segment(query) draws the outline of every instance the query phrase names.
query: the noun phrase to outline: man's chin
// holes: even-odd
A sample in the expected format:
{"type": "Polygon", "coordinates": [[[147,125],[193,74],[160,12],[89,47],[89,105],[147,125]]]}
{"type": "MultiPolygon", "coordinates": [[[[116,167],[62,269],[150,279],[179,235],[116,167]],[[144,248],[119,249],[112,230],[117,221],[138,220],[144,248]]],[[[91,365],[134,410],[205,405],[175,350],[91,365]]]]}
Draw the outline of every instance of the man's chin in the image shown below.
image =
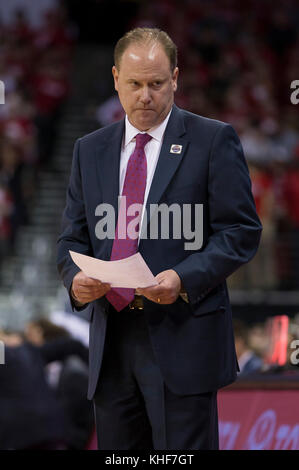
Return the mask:
{"type": "Polygon", "coordinates": [[[154,120],[144,119],[137,119],[132,123],[136,128],[142,131],[145,131],[155,126],[156,125],[154,120]]]}
{"type": "Polygon", "coordinates": [[[135,113],[134,119],[132,123],[134,126],[140,130],[145,131],[156,126],[160,123],[159,118],[155,112],[156,111],[150,110],[141,110],[141,112],[139,112],[135,113]]]}

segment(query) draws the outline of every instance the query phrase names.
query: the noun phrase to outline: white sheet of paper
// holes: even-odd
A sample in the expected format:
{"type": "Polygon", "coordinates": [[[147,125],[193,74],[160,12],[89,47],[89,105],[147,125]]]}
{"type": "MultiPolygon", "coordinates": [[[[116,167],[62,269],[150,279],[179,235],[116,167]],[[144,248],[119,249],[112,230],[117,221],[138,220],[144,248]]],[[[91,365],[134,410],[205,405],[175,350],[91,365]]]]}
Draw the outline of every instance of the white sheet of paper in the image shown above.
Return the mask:
{"type": "Polygon", "coordinates": [[[127,258],[114,261],[104,261],[69,250],[69,252],[75,264],[89,277],[108,283],[113,287],[136,288],[143,288],[159,284],[158,283],[143,258],[139,252],[127,258]]]}

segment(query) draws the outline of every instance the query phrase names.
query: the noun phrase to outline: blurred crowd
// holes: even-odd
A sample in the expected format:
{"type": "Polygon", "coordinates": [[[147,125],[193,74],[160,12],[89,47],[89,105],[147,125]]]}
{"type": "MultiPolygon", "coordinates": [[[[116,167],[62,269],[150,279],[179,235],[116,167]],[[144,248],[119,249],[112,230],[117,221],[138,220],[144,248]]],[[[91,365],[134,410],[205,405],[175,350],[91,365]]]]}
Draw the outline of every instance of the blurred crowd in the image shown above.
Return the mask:
{"type": "Polygon", "coordinates": [[[297,382],[299,378],[299,313],[291,318],[285,315],[269,317],[263,322],[249,324],[238,318],[234,318],[233,322],[234,330],[236,351],[240,370],[238,375],[239,379],[251,379],[258,374],[266,379],[269,374],[274,375],[278,374],[282,379],[293,376],[297,382]]]}
{"type": "Polygon", "coordinates": [[[0,331],[0,339],[5,345],[5,354],[4,363],[0,367],[0,412],[1,416],[0,437],[0,449],[54,449],[75,450],[87,448],[92,437],[94,423],[92,403],[86,399],[88,378],[88,347],[81,341],[73,337],[69,330],[45,317],[30,320],[23,332],[7,331],[0,331]]]}
{"type": "Polygon", "coordinates": [[[54,140],[63,104],[69,93],[69,73],[75,36],[74,29],[70,26],[65,10],[60,6],[44,13],[39,27],[33,28],[26,15],[26,10],[17,9],[9,23],[2,24],[0,19],[0,78],[4,85],[5,104],[0,104],[0,259],[13,248],[16,233],[20,225],[27,222],[30,202],[34,194],[39,172],[51,158],[54,140]]]}
{"type": "MultiPolygon", "coordinates": [[[[84,319],[77,320],[85,324],[74,326],[68,319],[43,315],[32,319],[25,326],[23,331],[0,330],[0,341],[4,343],[4,363],[0,367],[0,411],[1,415],[0,438],[0,449],[65,450],[86,450],[95,448],[94,435],[94,419],[92,402],[87,400],[88,370],[88,345],[83,337],[79,340],[75,332],[89,327],[84,319]]],[[[234,318],[235,345],[240,370],[238,374],[237,382],[276,381],[294,380],[298,382],[299,376],[299,313],[291,318],[285,315],[268,318],[265,322],[249,324],[238,318],[234,318]]]]}
{"type": "MultiPolygon", "coordinates": [[[[260,249],[253,261],[239,270],[229,281],[232,288],[295,289],[299,286],[299,106],[291,103],[291,81],[299,79],[299,8],[297,0],[287,0],[275,5],[269,0],[245,0],[241,2],[234,0],[187,0],[183,2],[171,0],[153,0],[143,4],[128,28],[149,26],[165,29],[178,46],[179,86],[175,100],[177,105],[197,114],[227,122],[233,125],[241,139],[251,175],[253,192],[258,212],[264,227],[260,249]]],[[[101,126],[122,118],[123,113],[118,98],[114,95],[98,108],[96,115],[101,126]]]]}

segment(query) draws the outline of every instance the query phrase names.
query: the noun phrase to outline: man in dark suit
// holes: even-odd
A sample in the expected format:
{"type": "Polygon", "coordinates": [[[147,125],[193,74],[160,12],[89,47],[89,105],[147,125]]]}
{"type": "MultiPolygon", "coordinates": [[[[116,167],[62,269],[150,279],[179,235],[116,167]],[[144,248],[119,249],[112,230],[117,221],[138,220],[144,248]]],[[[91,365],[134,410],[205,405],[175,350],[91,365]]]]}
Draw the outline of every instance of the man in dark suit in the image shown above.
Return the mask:
{"type": "MultiPolygon", "coordinates": [[[[74,448],[74,434],[76,427],[73,418],[69,413],[71,407],[66,407],[65,395],[57,396],[46,380],[45,366],[54,361],[63,361],[71,356],[78,356],[86,363],[88,359],[88,351],[80,342],[72,338],[64,337],[54,339],[39,346],[23,340],[22,336],[18,333],[5,334],[0,332],[0,337],[5,345],[5,364],[0,366],[0,413],[1,417],[0,434],[0,449],[45,449],[74,448]]],[[[72,398],[78,397],[78,385],[72,389],[72,398]]],[[[80,431],[84,432],[81,425],[80,431]]]]}
{"type": "Polygon", "coordinates": [[[242,320],[235,318],[233,322],[233,326],[235,341],[235,345],[239,368],[240,369],[238,377],[243,377],[253,373],[257,373],[261,370],[263,366],[263,362],[262,358],[258,356],[250,346],[249,337],[249,328],[242,320]]]}
{"type": "MultiPolygon", "coordinates": [[[[88,398],[94,399],[99,449],[218,449],[217,390],[235,380],[238,366],[236,358],[226,278],[240,266],[254,257],[260,238],[261,226],[255,210],[247,167],[238,137],[230,125],[192,114],[175,106],[174,99],[178,76],[176,47],[166,33],[155,29],[139,28],[128,33],[118,41],[115,49],[114,82],[127,117],[123,120],[78,139],[75,145],[72,168],[63,220],[63,230],[58,242],[58,268],[74,308],[81,309],[89,304],[90,320],[90,372],[88,398]],[[69,250],[105,260],[121,259],[139,251],[159,283],[152,287],[137,290],[112,289],[107,284],[87,277],[71,260],[69,250]],[[134,246],[128,230],[124,242],[116,229],[114,238],[99,235],[99,217],[104,215],[101,204],[110,205],[119,216],[123,210],[120,203],[118,214],[118,197],[121,193],[130,204],[143,204],[146,213],[139,212],[135,226],[138,239],[134,246]],[[175,203],[180,211],[169,216],[174,224],[165,238],[162,223],[151,232],[151,209],[154,204],[170,206],[175,203]],[[196,239],[200,230],[202,243],[188,244],[190,239],[184,218],[178,219],[187,207],[191,209],[190,227],[196,239]],[[196,211],[202,205],[202,223],[199,228],[196,211]],[[177,236],[178,228],[182,228],[181,236],[177,236]]],[[[127,213],[124,225],[129,228],[127,213]]],[[[124,216],[115,219],[120,223],[124,216]]]]}

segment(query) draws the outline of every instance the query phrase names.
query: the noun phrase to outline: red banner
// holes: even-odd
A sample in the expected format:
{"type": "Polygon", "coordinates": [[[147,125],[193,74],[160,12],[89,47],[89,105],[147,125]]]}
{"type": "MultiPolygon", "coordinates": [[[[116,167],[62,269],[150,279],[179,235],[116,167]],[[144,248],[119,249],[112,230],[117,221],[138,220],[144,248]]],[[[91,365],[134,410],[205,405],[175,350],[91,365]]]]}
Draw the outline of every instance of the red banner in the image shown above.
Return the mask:
{"type": "Polygon", "coordinates": [[[299,450],[299,409],[298,404],[299,390],[229,390],[218,392],[219,426],[220,449],[225,450],[299,450]]]}

